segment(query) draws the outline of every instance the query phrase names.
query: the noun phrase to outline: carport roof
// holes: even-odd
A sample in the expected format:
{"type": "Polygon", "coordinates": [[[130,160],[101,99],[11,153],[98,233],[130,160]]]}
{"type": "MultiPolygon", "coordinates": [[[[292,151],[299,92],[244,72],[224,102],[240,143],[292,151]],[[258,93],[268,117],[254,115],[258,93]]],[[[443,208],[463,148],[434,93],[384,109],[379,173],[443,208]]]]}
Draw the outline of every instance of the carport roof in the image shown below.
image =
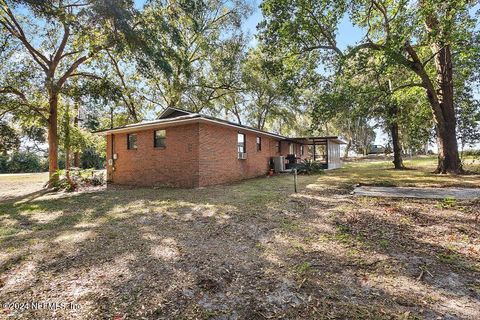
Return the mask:
{"type": "Polygon", "coordinates": [[[329,141],[339,144],[346,144],[346,142],[345,142],[337,136],[327,136],[323,137],[319,136],[311,136],[309,137],[300,137],[290,138],[290,140],[300,143],[310,145],[326,145],[328,140],[329,141]]]}

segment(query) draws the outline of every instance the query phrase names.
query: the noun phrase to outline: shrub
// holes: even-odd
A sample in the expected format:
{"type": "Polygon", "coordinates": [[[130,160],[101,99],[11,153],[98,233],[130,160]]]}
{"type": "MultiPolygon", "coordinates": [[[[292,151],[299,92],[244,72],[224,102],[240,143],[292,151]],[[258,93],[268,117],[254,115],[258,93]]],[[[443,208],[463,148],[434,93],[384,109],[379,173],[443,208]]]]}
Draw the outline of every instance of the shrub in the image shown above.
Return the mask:
{"type": "Polygon", "coordinates": [[[92,168],[84,170],[77,170],[78,174],[79,180],[81,184],[86,185],[97,186],[105,184],[105,175],[103,171],[96,171],[92,168]]]}
{"type": "Polygon", "coordinates": [[[104,158],[99,155],[94,149],[88,148],[82,152],[80,159],[81,164],[80,164],[82,168],[89,168],[102,169],[104,166],[104,158]]]}
{"type": "Polygon", "coordinates": [[[56,190],[63,190],[69,192],[76,190],[78,186],[76,185],[72,179],[70,181],[67,179],[65,170],[57,170],[54,174],[52,178],[53,182],[51,186],[52,187],[56,190]]]}
{"type": "Polygon", "coordinates": [[[52,187],[57,190],[61,190],[69,192],[75,191],[80,187],[96,186],[105,185],[105,173],[102,171],[96,171],[93,169],[88,169],[84,170],[78,169],[73,169],[69,171],[69,175],[70,179],[68,179],[65,170],[58,170],[55,174],[57,178],[55,182],[52,187]]]}
{"type": "Polygon", "coordinates": [[[305,159],[301,164],[297,166],[297,172],[301,174],[312,174],[323,173],[323,169],[321,164],[311,159],[305,159]]]}
{"type": "Polygon", "coordinates": [[[41,157],[34,153],[30,152],[14,152],[8,162],[8,172],[14,173],[29,172],[38,172],[42,171],[42,161],[41,157]]]}
{"type": "Polygon", "coordinates": [[[8,156],[2,155],[0,155],[0,173],[8,173],[8,156]]]}

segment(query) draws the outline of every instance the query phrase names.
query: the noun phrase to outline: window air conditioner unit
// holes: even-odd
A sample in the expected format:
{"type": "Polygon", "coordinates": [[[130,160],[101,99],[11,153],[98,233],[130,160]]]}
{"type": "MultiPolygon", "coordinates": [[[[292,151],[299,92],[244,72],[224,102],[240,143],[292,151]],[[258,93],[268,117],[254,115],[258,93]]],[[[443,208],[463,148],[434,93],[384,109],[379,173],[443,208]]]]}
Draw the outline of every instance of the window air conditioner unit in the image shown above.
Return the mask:
{"type": "Polygon", "coordinates": [[[247,153],[243,152],[238,152],[238,159],[244,160],[247,159],[247,153]]]}

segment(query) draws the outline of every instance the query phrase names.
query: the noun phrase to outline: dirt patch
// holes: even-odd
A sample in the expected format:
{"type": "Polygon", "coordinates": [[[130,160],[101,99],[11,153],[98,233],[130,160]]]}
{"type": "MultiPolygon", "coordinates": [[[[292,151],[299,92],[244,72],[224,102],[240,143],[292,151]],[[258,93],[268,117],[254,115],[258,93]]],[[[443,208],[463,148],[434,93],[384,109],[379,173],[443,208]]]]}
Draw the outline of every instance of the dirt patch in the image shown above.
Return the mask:
{"type": "Polygon", "coordinates": [[[48,173],[29,173],[27,174],[0,174],[0,201],[17,198],[23,197],[41,191],[43,187],[48,180],[48,173]]]}

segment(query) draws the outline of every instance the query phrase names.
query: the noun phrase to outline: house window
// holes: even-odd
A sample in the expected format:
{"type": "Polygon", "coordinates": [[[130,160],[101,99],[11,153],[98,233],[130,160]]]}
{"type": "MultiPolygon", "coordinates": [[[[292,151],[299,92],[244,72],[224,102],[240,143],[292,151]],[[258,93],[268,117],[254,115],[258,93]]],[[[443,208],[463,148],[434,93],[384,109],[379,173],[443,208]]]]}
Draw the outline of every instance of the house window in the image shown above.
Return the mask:
{"type": "Polygon", "coordinates": [[[294,147],[293,143],[289,143],[289,154],[294,154],[294,147]]]}
{"type": "Polygon", "coordinates": [[[256,147],[257,151],[261,151],[261,137],[258,137],[257,135],[256,140],[256,147]]]}
{"type": "Polygon", "coordinates": [[[241,133],[238,133],[237,138],[238,153],[246,153],[246,138],[245,134],[241,133]]]}
{"type": "Polygon", "coordinates": [[[127,134],[127,147],[129,150],[133,150],[137,149],[137,134],[127,134]]]}
{"type": "Polygon", "coordinates": [[[157,148],[162,148],[166,147],[165,138],[166,140],[166,130],[157,130],[155,131],[154,132],[154,147],[157,148]]]}
{"type": "Polygon", "coordinates": [[[280,141],[277,141],[276,144],[277,153],[280,153],[281,151],[281,146],[280,141]]]}
{"type": "Polygon", "coordinates": [[[304,145],[301,145],[300,148],[300,152],[303,157],[304,154],[304,145]]]}

